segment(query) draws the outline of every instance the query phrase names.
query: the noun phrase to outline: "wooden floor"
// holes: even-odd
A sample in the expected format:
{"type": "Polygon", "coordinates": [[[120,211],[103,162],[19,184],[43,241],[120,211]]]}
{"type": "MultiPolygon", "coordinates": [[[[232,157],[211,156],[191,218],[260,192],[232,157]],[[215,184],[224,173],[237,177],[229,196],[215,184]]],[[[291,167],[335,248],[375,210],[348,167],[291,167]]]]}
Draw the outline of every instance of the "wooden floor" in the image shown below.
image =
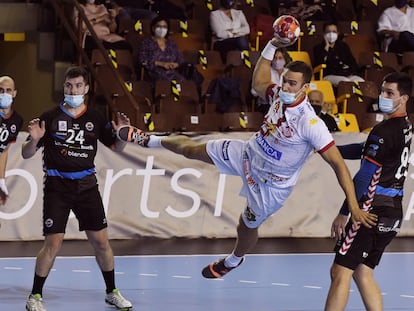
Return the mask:
{"type": "MultiPolygon", "coordinates": [[[[227,253],[232,250],[235,239],[192,239],[178,238],[166,239],[140,238],[142,239],[120,240],[111,240],[111,245],[116,256],[135,255],[175,255],[198,254],[218,254],[227,253]]],[[[258,243],[251,253],[260,254],[301,253],[331,253],[334,245],[334,240],[327,238],[262,238],[258,243]]],[[[1,257],[34,257],[41,248],[43,241],[11,241],[13,242],[0,241],[1,257]]],[[[93,251],[88,241],[82,240],[65,240],[59,253],[59,256],[84,256],[93,255],[93,251]]],[[[410,237],[397,237],[389,246],[386,250],[388,252],[414,252],[414,238],[410,237]]]]}

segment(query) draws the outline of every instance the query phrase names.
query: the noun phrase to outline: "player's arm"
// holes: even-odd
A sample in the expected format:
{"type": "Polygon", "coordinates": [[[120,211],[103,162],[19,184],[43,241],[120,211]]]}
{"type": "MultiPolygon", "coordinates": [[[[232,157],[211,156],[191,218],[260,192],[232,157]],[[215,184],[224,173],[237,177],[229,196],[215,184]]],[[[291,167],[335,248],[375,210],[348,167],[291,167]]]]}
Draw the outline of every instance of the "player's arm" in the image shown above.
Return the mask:
{"type": "Polygon", "coordinates": [[[44,136],[45,132],[45,121],[41,121],[39,120],[41,119],[37,118],[30,121],[28,127],[29,137],[27,141],[23,143],[22,148],[22,157],[25,159],[31,158],[36,152],[38,148],[37,147],[38,144],[41,138],[44,136]]]}
{"type": "Polygon", "coordinates": [[[358,205],[357,196],[352,178],[343,158],[342,158],[338,149],[335,145],[334,145],[321,153],[322,158],[332,167],[337,177],[339,183],[345,194],[349,209],[351,213],[351,218],[354,223],[360,222],[365,226],[370,228],[376,224],[377,216],[366,212],[361,210],[358,205]]]}
{"type": "Polygon", "coordinates": [[[6,203],[8,195],[8,191],[5,180],[6,165],[7,165],[8,152],[9,144],[4,151],[0,154],[0,205],[2,205],[6,203]]]}
{"type": "MultiPolygon", "coordinates": [[[[116,131],[121,127],[128,125],[130,125],[130,120],[126,114],[118,112],[116,115],[116,121],[112,121],[112,126],[114,130],[115,131],[116,131]]],[[[117,138],[115,142],[113,150],[117,152],[119,152],[123,151],[126,145],[126,142],[123,141],[118,138],[118,135],[117,138]]]]}

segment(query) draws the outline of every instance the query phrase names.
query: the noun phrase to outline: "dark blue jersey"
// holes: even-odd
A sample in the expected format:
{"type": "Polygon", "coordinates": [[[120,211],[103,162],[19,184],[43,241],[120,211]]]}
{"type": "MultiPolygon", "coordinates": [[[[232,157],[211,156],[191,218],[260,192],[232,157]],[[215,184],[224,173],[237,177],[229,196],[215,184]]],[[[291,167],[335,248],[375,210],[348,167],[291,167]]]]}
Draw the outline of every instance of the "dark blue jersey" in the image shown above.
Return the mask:
{"type": "Polygon", "coordinates": [[[0,113],[0,154],[5,150],[9,143],[15,142],[18,134],[21,129],[23,123],[23,119],[19,114],[13,111],[7,116],[5,116],[0,113]]]}
{"type": "Polygon", "coordinates": [[[98,140],[107,146],[114,145],[116,138],[111,123],[105,119],[99,111],[88,107],[77,116],[72,115],[60,105],[44,113],[40,117],[41,121],[45,121],[45,134],[39,142],[37,147],[43,147],[43,158],[44,170],[48,176],[58,176],[73,179],[79,179],[94,173],[95,166],[94,161],[97,150],[97,144],[98,140]]]}
{"type": "Polygon", "coordinates": [[[402,191],[404,186],[404,182],[408,173],[408,168],[409,162],[412,131],[412,126],[407,116],[399,116],[385,120],[374,127],[370,133],[364,147],[364,158],[382,167],[381,172],[377,186],[376,194],[382,194],[393,197],[397,195],[402,195],[402,191]]]}

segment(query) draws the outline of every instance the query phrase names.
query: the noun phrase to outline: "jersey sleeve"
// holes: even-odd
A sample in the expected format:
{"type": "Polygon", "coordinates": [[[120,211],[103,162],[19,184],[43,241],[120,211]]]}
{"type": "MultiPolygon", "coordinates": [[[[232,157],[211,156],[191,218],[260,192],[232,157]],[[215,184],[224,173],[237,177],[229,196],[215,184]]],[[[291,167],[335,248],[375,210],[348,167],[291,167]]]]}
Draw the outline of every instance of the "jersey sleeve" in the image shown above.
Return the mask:
{"type": "Polygon", "coordinates": [[[93,112],[97,114],[97,118],[99,118],[100,129],[99,136],[99,141],[103,143],[105,146],[109,147],[115,143],[116,139],[116,135],[114,130],[110,121],[105,118],[104,117],[99,111],[93,112]]]}
{"type": "Polygon", "coordinates": [[[378,165],[378,166],[382,166],[382,164],[387,155],[386,156],[386,152],[389,148],[387,146],[390,142],[382,136],[381,132],[378,127],[374,127],[370,133],[365,144],[363,156],[365,159],[378,165]]]}

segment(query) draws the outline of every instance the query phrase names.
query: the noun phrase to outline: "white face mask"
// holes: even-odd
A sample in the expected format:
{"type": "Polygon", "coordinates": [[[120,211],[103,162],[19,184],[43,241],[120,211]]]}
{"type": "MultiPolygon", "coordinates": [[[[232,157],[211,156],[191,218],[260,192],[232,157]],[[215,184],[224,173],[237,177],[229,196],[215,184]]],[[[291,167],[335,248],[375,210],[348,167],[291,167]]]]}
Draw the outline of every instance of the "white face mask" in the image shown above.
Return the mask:
{"type": "Polygon", "coordinates": [[[154,33],[155,31],[155,35],[160,38],[164,38],[167,35],[168,29],[163,27],[156,27],[154,33]]]}
{"type": "Polygon", "coordinates": [[[335,32],[329,32],[325,34],[325,36],[329,43],[333,43],[337,40],[338,36],[339,35],[335,32]]]}
{"type": "Polygon", "coordinates": [[[1,93],[0,96],[0,107],[1,109],[5,109],[10,107],[13,101],[13,96],[7,93],[1,93]]]}
{"type": "Polygon", "coordinates": [[[65,94],[64,97],[64,102],[70,106],[72,108],[76,108],[80,106],[84,101],[84,95],[71,95],[65,94]]]}
{"type": "Polygon", "coordinates": [[[280,70],[283,69],[286,63],[285,60],[281,59],[276,59],[278,60],[273,60],[271,64],[272,68],[276,70],[280,70]]]}

